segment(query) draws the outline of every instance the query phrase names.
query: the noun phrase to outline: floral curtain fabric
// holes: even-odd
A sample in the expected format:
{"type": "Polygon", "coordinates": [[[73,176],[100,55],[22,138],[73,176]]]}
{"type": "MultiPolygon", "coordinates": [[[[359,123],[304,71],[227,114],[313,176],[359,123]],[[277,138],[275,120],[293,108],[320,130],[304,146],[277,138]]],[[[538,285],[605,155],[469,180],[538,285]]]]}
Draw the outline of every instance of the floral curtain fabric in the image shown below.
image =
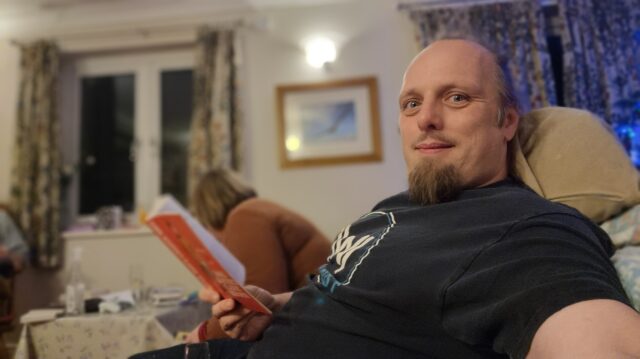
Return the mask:
{"type": "Polygon", "coordinates": [[[231,30],[212,30],[208,28],[201,28],[198,35],[196,54],[196,66],[194,72],[194,105],[191,128],[191,142],[189,150],[188,193],[191,193],[195,185],[203,174],[214,168],[225,167],[239,170],[241,166],[240,148],[241,144],[241,125],[237,99],[235,52],[234,46],[235,32],[231,30]]]}
{"type": "Polygon", "coordinates": [[[544,33],[544,15],[538,1],[513,1],[463,6],[459,5],[446,7],[427,8],[419,3],[413,6],[409,5],[407,11],[415,27],[419,44],[424,47],[440,37],[447,36],[476,38],[487,44],[498,54],[517,95],[524,113],[533,108],[557,104],[551,62],[544,33]]]}
{"type": "Polygon", "coordinates": [[[61,163],[58,143],[59,133],[59,126],[56,109],[56,88],[58,71],[59,53],[57,46],[50,41],[40,41],[21,48],[21,74],[17,112],[16,137],[13,153],[13,165],[11,181],[11,206],[24,230],[35,256],[35,263],[42,267],[57,267],[60,263],[61,236],[59,232],[60,176],[61,163]]]}
{"type": "Polygon", "coordinates": [[[615,0],[611,1],[593,0],[558,0],[559,15],[563,21],[564,91],[566,105],[590,110],[614,125],[632,120],[634,110],[640,113],[640,0],[615,0]]]}

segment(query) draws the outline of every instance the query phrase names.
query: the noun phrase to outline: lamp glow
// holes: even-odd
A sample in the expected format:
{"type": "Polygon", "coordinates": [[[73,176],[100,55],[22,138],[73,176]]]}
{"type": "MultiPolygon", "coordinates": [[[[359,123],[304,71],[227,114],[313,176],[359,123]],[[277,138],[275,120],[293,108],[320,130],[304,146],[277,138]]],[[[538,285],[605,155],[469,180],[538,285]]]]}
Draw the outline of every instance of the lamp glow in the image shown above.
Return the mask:
{"type": "Polygon", "coordinates": [[[287,137],[285,144],[286,147],[289,152],[294,152],[300,149],[300,139],[296,136],[291,136],[287,137]]]}
{"type": "Polygon", "coordinates": [[[336,48],[334,42],[326,38],[317,38],[308,42],[305,47],[307,63],[311,66],[317,68],[323,67],[326,63],[335,61],[336,57],[336,48]]]}

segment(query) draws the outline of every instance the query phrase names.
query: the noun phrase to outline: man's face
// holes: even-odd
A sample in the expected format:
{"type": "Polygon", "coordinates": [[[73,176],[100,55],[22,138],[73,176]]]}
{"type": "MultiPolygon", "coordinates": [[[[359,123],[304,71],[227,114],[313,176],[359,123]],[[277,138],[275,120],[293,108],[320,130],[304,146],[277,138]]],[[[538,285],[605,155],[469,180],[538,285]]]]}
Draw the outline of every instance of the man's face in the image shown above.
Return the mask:
{"type": "Polygon", "coordinates": [[[400,108],[399,125],[403,146],[403,152],[409,173],[428,162],[429,168],[437,170],[448,166],[454,169],[458,177],[457,181],[462,188],[482,187],[507,177],[507,142],[514,136],[518,119],[513,111],[507,112],[503,126],[498,126],[499,95],[495,74],[495,63],[489,51],[474,43],[463,40],[444,40],[436,42],[419,54],[409,67],[405,75],[399,101],[400,108]]]}

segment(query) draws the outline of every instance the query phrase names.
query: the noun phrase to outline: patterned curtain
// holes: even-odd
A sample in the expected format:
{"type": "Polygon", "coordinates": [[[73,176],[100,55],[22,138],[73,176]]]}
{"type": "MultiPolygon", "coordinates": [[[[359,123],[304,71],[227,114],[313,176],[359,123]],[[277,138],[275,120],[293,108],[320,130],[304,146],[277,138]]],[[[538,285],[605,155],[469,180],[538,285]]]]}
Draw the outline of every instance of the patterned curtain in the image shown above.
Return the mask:
{"type": "Polygon", "coordinates": [[[21,75],[17,113],[16,136],[13,155],[13,167],[11,181],[11,206],[24,230],[35,256],[35,265],[51,268],[60,265],[61,238],[59,231],[60,177],[61,162],[58,143],[59,127],[56,109],[56,87],[58,71],[59,53],[57,46],[50,41],[41,41],[21,47],[21,75]]]}
{"type": "Polygon", "coordinates": [[[447,7],[429,8],[423,4],[408,5],[409,16],[415,27],[419,44],[424,47],[443,35],[464,36],[480,39],[494,50],[502,61],[510,81],[518,97],[523,113],[533,108],[557,104],[551,62],[544,33],[544,15],[538,1],[524,1],[499,2],[489,4],[463,5],[459,4],[447,7]]]}
{"type": "MultiPolygon", "coordinates": [[[[563,19],[564,92],[567,106],[582,108],[597,114],[610,123],[617,124],[631,120],[635,106],[640,106],[640,0],[558,0],[559,16],[563,19]]],[[[640,108],[634,110],[640,112],[640,108]]]]}
{"type": "Polygon", "coordinates": [[[191,142],[189,150],[188,193],[192,193],[194,187],[202,175],[213,168],[224,167],[240,170],[241,164],[240,148],[241,144],[241,126],[237,100],[236,75],[234,43],[235,33],[231,30],[213,30],[203,27],[199,32],[197,41],[196,66],[194,73],[194,105],[191,129],[191,142]]]}

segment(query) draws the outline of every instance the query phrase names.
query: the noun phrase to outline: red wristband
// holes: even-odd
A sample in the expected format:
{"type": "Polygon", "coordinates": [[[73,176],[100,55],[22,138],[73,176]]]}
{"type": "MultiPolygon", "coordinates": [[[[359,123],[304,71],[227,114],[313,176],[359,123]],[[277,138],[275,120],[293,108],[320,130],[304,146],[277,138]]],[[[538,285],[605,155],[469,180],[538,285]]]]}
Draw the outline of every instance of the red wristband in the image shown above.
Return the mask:
{"type": "Polygon", "coordinates": [[[205,322],[202,322],[198,329],[198,338],[200,342],[206,341],[207,339],[207,321],[203,321],[205,322]]]}

